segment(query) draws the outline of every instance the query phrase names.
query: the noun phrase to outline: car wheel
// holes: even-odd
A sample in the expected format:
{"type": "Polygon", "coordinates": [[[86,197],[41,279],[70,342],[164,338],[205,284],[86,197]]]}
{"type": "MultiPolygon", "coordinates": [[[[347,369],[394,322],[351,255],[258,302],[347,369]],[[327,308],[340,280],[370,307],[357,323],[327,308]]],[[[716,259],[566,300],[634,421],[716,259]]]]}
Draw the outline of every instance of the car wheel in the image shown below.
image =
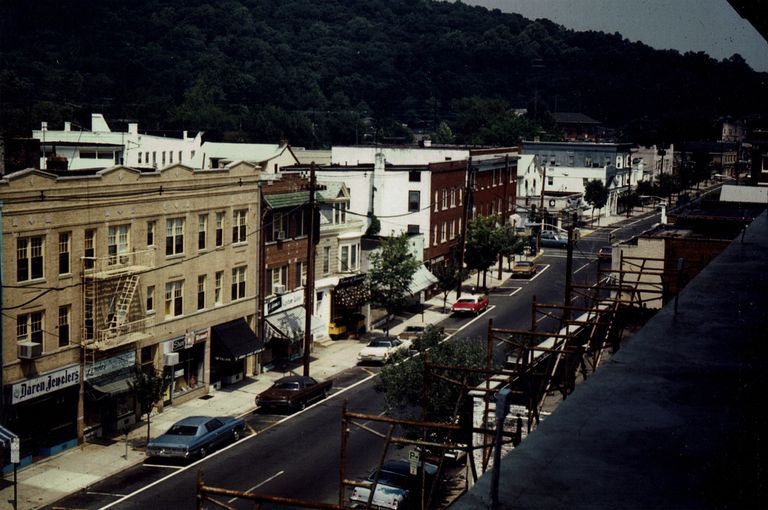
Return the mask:
{"type": "Polygon", "coordinates": [[[236,428],[233,432],[233,438],[235,442],[239,440],[241,436],[241,431],[237,429],[236,428]]]}
{"type": "Polygon", "coordinates": [[[328,392],[327,388],[326,390],[325,388],[322,393],[322,399],[323,399],[327,398],[328,392]]]}
{"type": "Polygon", "coordinates": [[[206,457],[207,455],[207,451],[204,447],[199,450],[199,456],[201,459],[206,457]]]}

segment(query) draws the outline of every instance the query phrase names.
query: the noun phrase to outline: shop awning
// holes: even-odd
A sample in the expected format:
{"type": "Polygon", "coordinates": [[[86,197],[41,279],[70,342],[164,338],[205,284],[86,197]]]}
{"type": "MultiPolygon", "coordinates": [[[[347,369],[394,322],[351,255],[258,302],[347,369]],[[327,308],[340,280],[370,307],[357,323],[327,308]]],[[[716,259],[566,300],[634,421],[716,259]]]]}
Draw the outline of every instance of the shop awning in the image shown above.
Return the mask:
{"type": "MultiPolygon", "coordinates": [[[[293,338],[297,335],[303,335],[305,323],[305,311],[303,307],[299,306],[266,317],[266,322],[276,331],[286,338],[293,338]]],[[[311,317],[311,333],[316,336],[322,333],[324,328],[323,322],[313,314],[311,317]]]]}
{"type": "Polygon", "coordinates": [[[90,388],[92,396],[99,398],[106,396],[112,396],[127,392],[131,390],[131,382],[133,379],[133,367],[126,367],[121,369],[114,371],[86,381],[90,388]]]}
{"type": "Polygon", "coordinates": [[[265,350],[263,344],[247,324],[244,319],[240,318],[235,320],[212,327],[212,356],[214,360],[231,362],[240,360],[248,356],[265,350]]]}
{"type": "Polygon", "coordinates": [[[409,286],[409,290],[411,294],[416,294],[426,289],[439,281],[422,263],[416,271],[413,276],[409,286]]]}

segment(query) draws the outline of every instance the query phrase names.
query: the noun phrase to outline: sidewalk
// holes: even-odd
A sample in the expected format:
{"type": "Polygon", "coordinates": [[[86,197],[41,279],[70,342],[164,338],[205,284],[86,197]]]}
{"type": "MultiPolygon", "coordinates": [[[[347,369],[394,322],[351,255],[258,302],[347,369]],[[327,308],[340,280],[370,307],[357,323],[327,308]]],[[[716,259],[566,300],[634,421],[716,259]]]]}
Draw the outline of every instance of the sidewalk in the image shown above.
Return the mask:
{"type": "MultiPolygon", "coordinates": [[[[145,461],[146,424],[131,431],[126,437],[101,440],[79,446],[20,469],[17,475],[18,510],[31,510],[54,503],[61,498],[86,488],[101,480],[145,461]]],[[[164,409],[151,417],[151,432],[153,437],[158,436],[182,417],[197,415],[241,415],[254,411],[254,396],[268,388],[277,379],[288,374],[280,371],[270,371],[246,379],[240,383],[212,391],[208,396],[164,409]]],[[[358,354],[366,339],[348,339],[316,344],[311,357],[311,374],[319,379],[327,379],[356,364],[358,354]]],[[[447,312],[443,313],[443,294],[438,294],[425,302],[423,312],[398,315],[390,322],[390,336],[396,336],[408,326],[438,324],[450,314],[450,307],[456,299],[456,292],[450,292],[445,303],[447,312]]],[[[0,482],[0,509],[12,508],[13,490],[13,473],[8,473],[0,482]]],[[[487,273],[486,285],[490,291],[504,284],[511,275],[508,264],[505,259],[501,278],[498,278],[498,265],[494,265],[487,273]]],[[[477,286],[477,276],[473,273],[463,284],[464,290],[477,286]]],[[[601,218],[601,226],[608,226],[610,221],[615,222],[626,220],[623,216],[601,218]]],[[[540,253],[535,256],[517,256],[515,260],[536,260],[540,253]]],[[[582,229],[582,238],[593,231],[582,229]]],[[[381,332],[380,327],[370,333],[381,332]]],[[[301,373],[300,365],[295,372],[301,373]]]]}

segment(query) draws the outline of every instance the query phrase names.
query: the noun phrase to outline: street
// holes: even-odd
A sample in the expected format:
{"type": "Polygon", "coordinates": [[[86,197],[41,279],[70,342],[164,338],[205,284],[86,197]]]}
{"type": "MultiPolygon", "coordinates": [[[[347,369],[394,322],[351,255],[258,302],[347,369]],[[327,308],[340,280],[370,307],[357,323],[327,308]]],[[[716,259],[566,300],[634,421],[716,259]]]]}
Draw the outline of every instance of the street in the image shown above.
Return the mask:
{"type": "MultiPolygon", "coordinates": [[[[380,369],[374,366],[355,366],[345,370],[335,377],[333,390],[327,399],[294,415],[269,414],[258,411],[244,416],[251,433],[239,441],[199,461],[183,464],[151,460],[90,486],[88,490],[63,499],[47,508],[105,508],[126,509],[159,507],[165,509],[186,509],[195,507],[195,490],[198,470],[202,470],[205,484],[229,489],[333,503],[338,502],[341,440],[341,413],[345,400],[350,411],[375,415],[384,413],[383,395],[374,392],[373,379],[380,369]]],[[[537,262],[539,271],[529,279],[510,279],[490,293],[491,306],[478,318],[448,317],[441,324],[453,338],[469,337],[485,343],[488,330],[488,319],[492,319],[495,328],[531,329],[532,299],[548,304],[562,304],[564,299],[566,251],[562,249],[547,249],[537,262]]],[[[573,283],[591,285],[597,278],[597,249],[608,244],[610,234],[616,239],[626,239],[648,228],[659,219],[657,214],[640,219],[630,219],[625,225],[599,229],[575,243],[573,257],[573,283]]],[[[348,432],[346,478],[363,479],[379,461],[384,441],[368,432],[354,428],[348,432]]],[[[536,317],[538,330],[550,330],[556,325],[555,318],[536,317]]],[[[235,508],[252,508],[252,502],[231,500],[223,502],[235,508]]],[[[503,346],[497,345],[495,355],[500,357],[503,346]]]]}

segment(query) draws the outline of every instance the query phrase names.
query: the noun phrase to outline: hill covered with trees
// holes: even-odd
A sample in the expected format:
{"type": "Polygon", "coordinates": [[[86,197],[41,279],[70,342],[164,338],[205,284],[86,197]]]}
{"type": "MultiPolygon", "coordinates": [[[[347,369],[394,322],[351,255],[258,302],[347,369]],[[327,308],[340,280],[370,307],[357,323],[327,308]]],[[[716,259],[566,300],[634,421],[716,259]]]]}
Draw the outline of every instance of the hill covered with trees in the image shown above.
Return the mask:
{"type": "Polygon", "coordinates": [[[703,54],[656,50],[613,34],[571,31],[555,24],[456,3],[410,0],[225,0],[214,2],[195,0],[74,1],[70,2],[8,0],[0,17],[0,129],[21,133],[47,121],[79,120],[86,127],[90,112],[102,112],[110,119],[139,121],[142,129],[202,129],[223,140],[273,142],[285,137],[294,145],[317,147],[368,140],[405,141],[414,129],[438,132],[438,137],[462,143],[508,143],[548,128],[547,111],[579,111],[617,129],[621,139],[661,143],[706,138],[719,116],[768,113],[765,73],[755,73],[738,54],[720,63],[703,54]],[[514,117],[511,110],[527,108],[527,117],[514,117]]]}

